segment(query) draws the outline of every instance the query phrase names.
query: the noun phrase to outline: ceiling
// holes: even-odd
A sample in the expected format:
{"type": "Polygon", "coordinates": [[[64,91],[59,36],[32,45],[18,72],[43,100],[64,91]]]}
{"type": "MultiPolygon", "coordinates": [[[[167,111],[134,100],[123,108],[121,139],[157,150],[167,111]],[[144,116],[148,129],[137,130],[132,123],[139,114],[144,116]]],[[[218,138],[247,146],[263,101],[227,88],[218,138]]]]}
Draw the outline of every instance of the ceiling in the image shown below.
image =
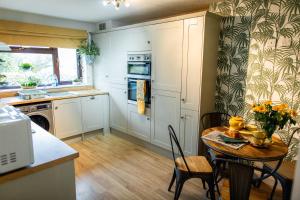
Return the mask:
{"type": "Polygon", "coordinates": [[[8,0],[0,0],[0,8],[37,14],[81,21],[90,22],[97,22],[109,20],[116,20],[122,23],[134,23],[165,17],[206,9],[211,0],[129,0],[131,5],[130,8],[122,7],[117,11],[111,5],[106,7],[102,6],[102,0],[20,0],[16,1],[8,0]]]}

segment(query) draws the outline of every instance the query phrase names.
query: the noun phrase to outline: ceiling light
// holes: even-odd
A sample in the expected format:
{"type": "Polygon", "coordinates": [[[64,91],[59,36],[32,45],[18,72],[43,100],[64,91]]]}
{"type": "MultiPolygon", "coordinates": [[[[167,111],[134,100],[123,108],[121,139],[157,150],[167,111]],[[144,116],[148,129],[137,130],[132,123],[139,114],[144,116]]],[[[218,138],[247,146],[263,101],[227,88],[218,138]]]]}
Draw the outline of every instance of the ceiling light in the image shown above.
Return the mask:
{"type": "Polygon", "coordinates": [[[120,10],[119,9],[122,3],[123,4],[125,5],[125,7],[129,7],[130,5],[130,4],[129,0],[103,0],[103,2],[102,2],[104,6],[111,4],[115,7],[116,10],[120,10]]]}

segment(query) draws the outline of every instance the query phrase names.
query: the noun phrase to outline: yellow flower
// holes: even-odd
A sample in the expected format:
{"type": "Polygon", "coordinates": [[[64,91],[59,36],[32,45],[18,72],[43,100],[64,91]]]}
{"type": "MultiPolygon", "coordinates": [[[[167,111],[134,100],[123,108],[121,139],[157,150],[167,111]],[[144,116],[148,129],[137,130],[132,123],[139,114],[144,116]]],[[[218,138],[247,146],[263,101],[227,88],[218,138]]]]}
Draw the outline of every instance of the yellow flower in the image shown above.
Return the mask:
{"type": "Polygon", "coordinates": [[[289,111],[289,112],[292,117],[296,117],[298,114],[296,113],[298,112],[292,109],[289,111]]]}
{"type": "Polygon", "coordinates": [[[280,110],[280,106],[278,105],[274,106],[272,108],[273,111],[279,111],[280,110]]]}
{"type": "Polygon", "coordinates": [[[257,106],[253,109],[256,113],[257,112],[263,113],[267,111],[265,106],[261,105],[263,106],[257,106]]]}
{"type": "Polygon", "coordinates": [[[280,106],[282,109],[283,110],[287,108],[288,108],[288,104],[281,104],[280,106]]]}

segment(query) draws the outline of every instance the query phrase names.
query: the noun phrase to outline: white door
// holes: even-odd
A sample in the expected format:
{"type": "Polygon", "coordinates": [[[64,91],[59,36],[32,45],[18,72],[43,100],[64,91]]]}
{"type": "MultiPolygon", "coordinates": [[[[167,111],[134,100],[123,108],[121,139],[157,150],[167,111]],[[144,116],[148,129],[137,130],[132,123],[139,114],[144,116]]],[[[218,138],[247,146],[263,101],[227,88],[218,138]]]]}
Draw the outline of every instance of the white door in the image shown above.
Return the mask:
{"type": "Polygon", "coordinates": [[[152,102],[151,107],[151,142],[156,145],[171,150],[170,139],[168,129],[168,125],[172,125],[179,140],[180,112],[180,94],[176,92],[169,92],[165,91],[153,90],[152,102]]]}
{"type": "Polygon", "coordinates": [[[130,52],[143,51],[150,51],[151,49],[151,40],[149,30],[150,29],[146,26],[142,26],[144,27],[140,27],[129,29],[128,29],[127,33],[124,39],[127,40],[127,45],[126,50],[130,52]]]}
{"type": "Polygon", "coordinates": [[[102,34],[97,34],[93,36],[93,39],[97,46],[99,47],[100,51],[100,56],[97,56],[94,65],[93,70],[94,68],[94,74],[93,74],[95,86],[96,88],[104,90],[107,90],[110,77],[110,60],[111,62],[109,35],[108,33],[100,33],[102,34]]]}
{"type": "Polygon", "coordinates": [[[183,27],[183,21],[181,20],[179,21],[171,22],[154,25],[150,27],[151,31],[152,51],[152,85],[154,89],[157,89],[181,92],[181,77],[182,63],[182,59],[183,27]]]}
{"type": "Polygon", "coordinates": [[[128,104],[128,134],[139,138],[146,141],[150,142],[151,126],[150,109],[146,109],[146,113],[143,115],[139,114],[137,111],[137,107],[136,105],[128,104]]]}
{"type": "Polygon", "coordinates": [[[81,103],[80,98],[72,98],[74,99],[57,100],[53,101],[53,108],[54,121],[55,135],[59,138],[65,138],[76,135],[81,134],[83,129],[82,130],[82,126],[81,115],[82,117],[81,103]]]}
{"type": "Polygon", "coordinates": [[[109,59],[110,59],[108,68],[110,72],[109,75],[110,82],[114,84],[126,84],[127,82],[127,41],[125,36],[128,34],[128,30],[122,30],[118,31],[110,32],[109,35],[110,46],[109,59]]]}
{"type": "Polygon", "coordinates": [[[119,85],[111,85],[110,88],[110,121],[111,127],[120,131],[127,133],[127,107],[128,103],[127,102],[127,91],[126,87],[122,87],[119,85]]]}
{"type": "Polygon", "coordinates": [[[199,109],[200,84],[201,80],[202,61],[203,41],[203,37],[204,31],[203,24],[204,20],[202,16],[197,18],[188,19],[184,20],[184,31],[183,54],[183,59],[182,82],[182,95],[181,93],[182,108],[187,109],[198,111],[199,109]]]}
{"type": "Polygon", "coordinates": [[[103,100],[104,96],[100,95],[95,96],[81,97],[82,114],[83,132],[87,132],[96,130],[104,128],[104,102],[103,100]]]}
{"type": "Polygon", "coordinates": [[[199,121],[198,112],[196,111],[185,110],[181,110],[181,114],[180,133],[180,143],[183,151],[185,155],[197,155],[198,153],[199,130],[199,121]]]}

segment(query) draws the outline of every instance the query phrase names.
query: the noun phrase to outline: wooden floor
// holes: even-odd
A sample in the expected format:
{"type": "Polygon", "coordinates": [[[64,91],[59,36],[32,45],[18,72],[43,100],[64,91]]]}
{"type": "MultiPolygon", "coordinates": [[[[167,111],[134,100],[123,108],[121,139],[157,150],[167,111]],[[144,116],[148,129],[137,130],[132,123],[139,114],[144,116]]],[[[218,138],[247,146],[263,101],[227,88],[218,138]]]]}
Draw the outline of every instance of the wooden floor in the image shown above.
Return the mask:
{"type": "MultiPolygon", "coordinates": [[[[144,200],[173,199],[174,195],[174,187],[172,190],[173,192],[168,192],[167,189],[173,170],[173,162],[169,158],[160,155],[142,146],[129,141],[121,137],[112,134],[107,136],[103,136],[99,135],[88,138],[84,141],[80,141],[70,145],[80,152],[80,156],[75,163],[76,175],[77,200],[100,200],[104,199],[111,200],[133,200],[137,199],[144,200]]],[[[180,199],[183,200],[206,199],[205,192],[202,187],[201,180],[193,179],[185,183],[180,199]]],[[[262,195],[261,191],[251,191],[255,195],[250,199],[266,199],[267,194],[262,195]]],[[[228,192],[226,193],[226,187],[224,187],[224,199],[228,199],[228,192]]],[[[264,184],[265,191],[269,192],[271,188],[264,184]]],[[[281,199],[279,197],[274,199],[281,199]]]]}

